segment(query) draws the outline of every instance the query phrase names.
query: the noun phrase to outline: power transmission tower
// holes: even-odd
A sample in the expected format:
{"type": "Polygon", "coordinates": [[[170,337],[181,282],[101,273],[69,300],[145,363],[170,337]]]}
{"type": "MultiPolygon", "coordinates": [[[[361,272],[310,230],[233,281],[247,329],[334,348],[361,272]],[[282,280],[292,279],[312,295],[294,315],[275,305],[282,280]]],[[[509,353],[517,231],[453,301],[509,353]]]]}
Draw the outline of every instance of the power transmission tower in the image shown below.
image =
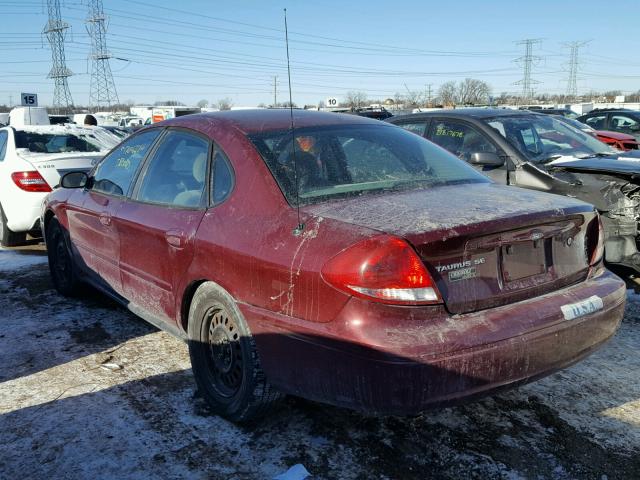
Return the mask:
{"type": "Polygon", "coordinates": [[[533,49],[534,45],[541,43],[541,39],[526,39],[515,44],[525,46],[525,55],[516,59],[516,62],[523,64],[523,78],[517,82],[515,82],[515,85],[522,85],[522,99],[524,103],[532,99],[534,93],[532,85],[540,83],[539,82],[531,78],[532,68],[533,65],[540,61],[540,57],[533,55],[533,49]]]}
{"type": "Polygon", "coordinates": [[[48,21],[43,31],[47,38],[51,48],[52,58],[52,66],[48,78],[54,79],[55,86],[53,100],[53,108],[57,113],[68,112],[73,108],[73,102],[67,80],[69,76],[73,75],[72,71],[67,68],[64,45],[67,30],[70,26],[61,20],[60,5],[59,0],[47,0],[48,16],[48,21]]]}
{"type": "Polygon", "coordinates": [[[117,94],[109,62],[112,55],[108,52],[106,44],[106,35],[105,16],[103,10],[102,0],[88,0],[89,15],[86,21],[87,25],[87,30],[91,39],[92,48],[91,55],[92,64],[90,88],[90,105],[96,109],[102,106],[110,107],[119,103],[117,94]]]}
{"type": "Polygon", "coordinates": [[[579,49],[589,42],[584,41],[575,41],[566,43],[564,45],[570,48],[569,73],[567,83],[567,89],[566,93],[569,98],[577,98],[577,76],[579,64],[579,49]]]}

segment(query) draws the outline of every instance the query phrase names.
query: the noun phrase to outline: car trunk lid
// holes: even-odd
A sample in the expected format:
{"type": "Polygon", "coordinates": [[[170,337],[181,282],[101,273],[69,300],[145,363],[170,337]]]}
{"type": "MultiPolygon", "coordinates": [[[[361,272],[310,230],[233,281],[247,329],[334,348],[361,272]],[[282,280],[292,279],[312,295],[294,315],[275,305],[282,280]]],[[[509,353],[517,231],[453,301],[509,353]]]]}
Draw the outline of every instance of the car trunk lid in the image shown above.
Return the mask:
{"type": "Polygon", "coordinates": [[[304,208],[311,213],[364,226],[402,237],[412,244],[432,275],[449,311],[456,314],[499,306],[553,291],[586,278],[589,269],[587,227],[595,217],[594,207],[570,198],[492,184],[449,186],[340,201],[304,208]]]}
{"type": "Polygon", "coordinates": [[[80,153],[74,154],[70,153],[58,154],[39,154],[26,151],[23,151],[18,154],[33,166],[42,176],[52,188],[56,187],[59,183],[62,176],[67,173],[73,171],[80,171],[89,172],[93,167],[102,157],[105,153],[80,153]]]}

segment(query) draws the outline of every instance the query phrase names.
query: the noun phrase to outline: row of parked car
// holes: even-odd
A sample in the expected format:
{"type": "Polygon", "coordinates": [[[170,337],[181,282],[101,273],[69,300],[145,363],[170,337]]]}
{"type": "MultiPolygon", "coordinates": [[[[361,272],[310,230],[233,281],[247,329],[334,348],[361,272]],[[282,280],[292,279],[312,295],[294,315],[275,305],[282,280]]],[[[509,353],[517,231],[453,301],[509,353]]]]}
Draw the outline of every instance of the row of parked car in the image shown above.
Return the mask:
{"type": "MultiPolygon", "coordinates": [[[[636,266],[637,203],[634,164],[589,135],[550,116],[527,112],[472,110],[420,114],[388,119],[397,125],[351,115],[301,111],[284,110],[246,110],[184,116],[143,128],[110,150],[95,166],[62,173],[61,187],[45,194],[39,222],[44,232],[53,283],[62,295],[77,295],[83,282],[90,284],[146,320],[188,342],[194,376],[204,397],[218,414],[240,423],[262,416],[285,393],[369,412],[405,414],[469,399],[539,378],[576,362],[606,342],[615,333],[624,312],[625,283],[606,269],[603,260],[636,266]]],[[[23,145],[15,154],[30,157],[23,145]]]]}

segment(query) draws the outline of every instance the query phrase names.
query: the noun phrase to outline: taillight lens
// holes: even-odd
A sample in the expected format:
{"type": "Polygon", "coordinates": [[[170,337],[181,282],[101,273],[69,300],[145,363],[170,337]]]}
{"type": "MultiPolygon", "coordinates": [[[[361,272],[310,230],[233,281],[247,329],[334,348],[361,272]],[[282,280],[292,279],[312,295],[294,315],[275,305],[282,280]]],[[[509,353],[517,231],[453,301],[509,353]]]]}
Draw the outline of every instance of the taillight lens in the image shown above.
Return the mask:
{"type": "Polygon", "coordinates": [[[51,187],[47,183],[38,171],[27,171],[25,172],[16,172],[12,173],[11,177],[16,185],[23,190],[30,192],[48,192],[52,191],[51,187]]]}
{"type": "Polygon", "coordinates": [[[416,253],[404,240],[388,235],[380,235],[355,244],[340,253],[327,262],[322,269],[322,277],[330,284],[339,289],[355,296],[385,303],[410,305],[440,303],[441,297],[431,277],[416,253]]]}
{"type": "Polygon", "coordinates": [[[596,220],[594,218],[595,226],[590,233],[591,233],[595,239],[597,234],[597,242],[591,251],[590,266],[593,266],[597,264],[602,260],[604,252],[604,230],[600,215],[598,215],[596,220]],[[595,228],[597,228],[597,232],[594,232],[595,228]]]}

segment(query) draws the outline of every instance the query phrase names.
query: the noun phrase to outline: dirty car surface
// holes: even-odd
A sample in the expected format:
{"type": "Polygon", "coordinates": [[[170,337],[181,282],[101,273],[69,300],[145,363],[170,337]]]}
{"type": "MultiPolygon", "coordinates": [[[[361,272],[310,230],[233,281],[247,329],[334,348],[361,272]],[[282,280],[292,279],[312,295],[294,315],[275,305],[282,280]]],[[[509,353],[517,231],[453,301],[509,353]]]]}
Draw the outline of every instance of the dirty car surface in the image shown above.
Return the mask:
{"type": "Polygon", "coordinates": [[[261,415],[284,393],[370,412],[403,414],[474,397],[541,377],[587,356],[615,333],[624,309],[624,284],[602,265],[602,230],[594,208],[578,200],[497,185],[445,151],[403,129],[355,116],[295,111],[295,134],[290,129],[288,111],[240,111],[189,116],[161,123],[134,134],[104,158],[90,175],[69,175],[49,197],[42,213],[53,283],[62,294],[73,295],[81,281],[89,282],[146,320],[188,341],[193,371],[202,394],[218,414],[239,423],[261,415]]]}
{"type": "Polygon", "coordinates": [[[420,134],[472,164],[475,168],[499,183],[579,198],[596,206],[601,215],[605,230],[605,259],[608,263],[622,265],[640,272],[640,254],[638,250],[638,222],[640,218],[640,200],[637,193],[640,188],[640,156],[637,150],[618,152],[598,141],[590,135],[550,116],[535,113],[493,109],[461,109],[452,111],[433,112],[395,117],[388,121],[420,134]],[[492,163],[474,161],[473,156],[488,154],[495,159],[492,163]]]}

